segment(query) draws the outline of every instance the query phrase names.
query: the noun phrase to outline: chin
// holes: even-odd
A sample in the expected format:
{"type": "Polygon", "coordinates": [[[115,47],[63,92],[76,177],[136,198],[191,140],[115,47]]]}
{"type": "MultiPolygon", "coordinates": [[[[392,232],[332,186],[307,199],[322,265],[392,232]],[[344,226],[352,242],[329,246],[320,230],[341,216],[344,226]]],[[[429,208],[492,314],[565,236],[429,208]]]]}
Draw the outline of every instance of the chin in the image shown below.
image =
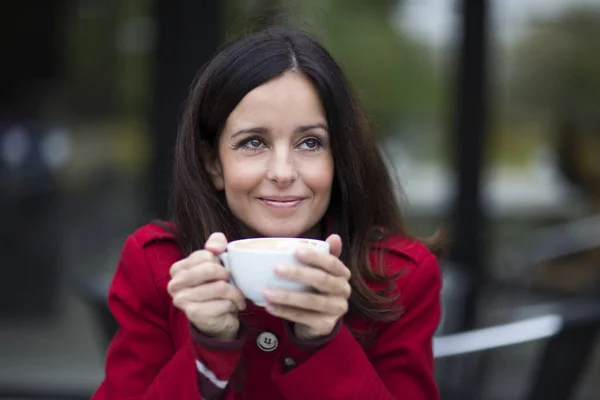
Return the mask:
{"type": "Polygon", "coordinates": [[[264,226],[264,224],[259,225],[251,226],[251,230],[257,233],[258,235],[268,237],[301,237],[306,236],[307,232],[312,229],[303,225],[295,225],[282,223],[274,221],[268,226],[264,226]]]}

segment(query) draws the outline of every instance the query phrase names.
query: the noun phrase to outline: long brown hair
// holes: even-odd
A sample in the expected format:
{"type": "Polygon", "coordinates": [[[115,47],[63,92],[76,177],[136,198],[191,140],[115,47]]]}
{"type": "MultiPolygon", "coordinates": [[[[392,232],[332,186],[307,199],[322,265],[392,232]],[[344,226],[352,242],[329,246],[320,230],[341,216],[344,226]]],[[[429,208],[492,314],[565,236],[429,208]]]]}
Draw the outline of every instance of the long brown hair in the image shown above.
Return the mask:
{"type": "Polygon", "coordinates": [[[343,243],[342,260],[352,273],[351,283],[353,291],[350,301],[350,315],[374,321],[390,321],[398,316],[394,296],[389,295],[395,276],[385,276],[380,266],[373,269],[369,262],[374,227],[381,227],[385,232],[407,236],[394,186],[364,112],[339,66],[318,41],[305,33],[283,28],[269,28],[237,40],[224,47],[203,69],[191,89],[175,146],[171,207],[179,241],[185,256],[202,247],[210,234],[218,231],[224,233],[229,240],[241,239],[241,224],[229,209],[223,192],[216,189],[206,168],[206,157],[217,157],[219,135],[229,115],[246,94],[260,85],[290,70],[299,71],[309,78],[317,89],[326,113],[335,169],[330,205],[326,215],[332,222],[334,232],[341,236],[343,243]],[[370,289],[366,282],[382,284],[388,289],[378,292],[370,289]]]}

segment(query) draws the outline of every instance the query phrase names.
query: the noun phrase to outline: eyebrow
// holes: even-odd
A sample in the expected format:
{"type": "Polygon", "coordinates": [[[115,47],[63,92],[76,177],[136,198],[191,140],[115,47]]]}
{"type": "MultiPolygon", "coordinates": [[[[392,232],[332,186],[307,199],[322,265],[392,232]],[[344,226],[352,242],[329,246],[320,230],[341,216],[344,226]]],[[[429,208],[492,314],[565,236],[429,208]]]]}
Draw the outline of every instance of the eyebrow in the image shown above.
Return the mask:
{"type": "MultiPolygon", "coordinates": [[[[249,128],[244,128],[237,131],[230,137],[233,138],[241,134],[251,133],[260,134],[268,134],[270,130],[265,127],[251,127],[249,128]]],[[[314,123],[316,124],[302,125],[298,127],[294,130],[294,134],[305,132],[314,129],[322,129],[328,132],[328,126],[324,123],[314,123]]]]}
{"type": "Polygon", "coordinates": [[[295,129],[293,133],[300,133],[319,128],[328,131],[328,127],[326,124],[322,123],[315,123],[317,124],[302,125],[295,129]]]}

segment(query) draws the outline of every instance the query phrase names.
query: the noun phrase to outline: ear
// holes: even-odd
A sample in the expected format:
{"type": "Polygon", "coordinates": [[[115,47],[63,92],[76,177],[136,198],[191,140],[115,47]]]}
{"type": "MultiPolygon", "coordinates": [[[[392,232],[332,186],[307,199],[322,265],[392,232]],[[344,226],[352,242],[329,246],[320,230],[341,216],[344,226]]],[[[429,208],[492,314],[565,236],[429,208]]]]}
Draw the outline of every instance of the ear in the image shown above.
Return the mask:
{"type": "Polygon", "coordinates": [[[212,181],[214,185],[219,191],[224,190],[224,182],[222,168],[220,161],[217,157],[212,158],[214,159],[209,159],[208,162],[209,165],[206,166],[207,170],[211,176],[212,181]]]}
{"type": "Polygon", "coordinates": [[[223,177],[222,166],[219,159],[217,155],[213,154],[207,147],[201,146],[200,150],[202,154],[202,159],[204,162],[204,166],[211,177],[213,183],[217,190],[224,190],[224,181],[223,177]]]}

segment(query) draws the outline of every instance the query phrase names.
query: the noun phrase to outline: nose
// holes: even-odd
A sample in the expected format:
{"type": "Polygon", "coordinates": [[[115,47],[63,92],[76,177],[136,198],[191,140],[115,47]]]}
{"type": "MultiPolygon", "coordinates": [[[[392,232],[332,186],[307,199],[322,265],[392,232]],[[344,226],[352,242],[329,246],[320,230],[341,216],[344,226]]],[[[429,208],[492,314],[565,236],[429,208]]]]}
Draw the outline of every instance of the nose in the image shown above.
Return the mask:
{"type": "Polygon", "coordinates": [[[297,179],[299,175],[291,154],[289,150],[285,149],[278,149],[272,153],[267,172],[267,179],[274,182],[280,186],[285,186],[291,184],[297,179]]]}

